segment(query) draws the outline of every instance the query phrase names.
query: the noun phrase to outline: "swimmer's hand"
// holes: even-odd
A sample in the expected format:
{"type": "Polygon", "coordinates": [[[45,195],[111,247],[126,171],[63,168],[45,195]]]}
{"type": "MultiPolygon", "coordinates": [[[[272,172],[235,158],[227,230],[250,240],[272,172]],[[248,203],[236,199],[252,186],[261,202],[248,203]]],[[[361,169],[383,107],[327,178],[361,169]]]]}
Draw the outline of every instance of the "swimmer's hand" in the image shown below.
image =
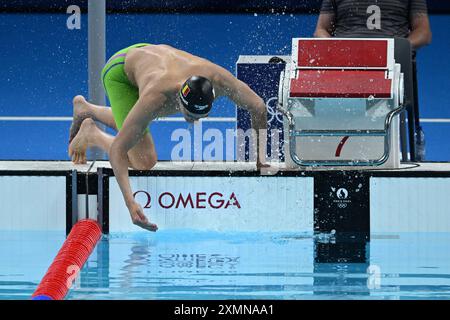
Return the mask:
{"type": "Polygon", "coordinates": [[[257,170],[260,170],[266,168],[270,168],[270,164],[264,163],[258,160],[256,164],[257,170]]]}
{"type": "Polygon", "coordinates": [[[137,203],[135,202],[131,204],[128,207],[131,217],[133,224],[134,224],[146,230],[154,232],[158,230],[158,229],[157,225],[150,222],[144,213],[142,207],[137,203]]]}
{"type": "Polygon", "coordinates": [[[262,162],[258,162],[257,165],[257,169],[261,175],[274,175],[278,173],[279,169],[279,168],[273,166],[269,163],[262,162]]]}

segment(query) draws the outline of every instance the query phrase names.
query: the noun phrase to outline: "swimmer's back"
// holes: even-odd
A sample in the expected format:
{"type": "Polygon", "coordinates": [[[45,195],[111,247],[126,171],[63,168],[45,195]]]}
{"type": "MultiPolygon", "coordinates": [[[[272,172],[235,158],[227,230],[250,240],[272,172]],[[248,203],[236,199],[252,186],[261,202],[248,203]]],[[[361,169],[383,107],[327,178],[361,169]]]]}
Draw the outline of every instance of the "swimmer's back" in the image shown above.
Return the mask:
{"type": "Polygon", "coordinates": [[[141,89],[142,87],[156,83],[164,85],[169,91],[173,85],[173,90],[178,90],[178,87],[188,78],[194,74],[200,75],[211,79],[215,74],[214,70],[216,66],[208,60],[198,57],[186,52],[167,45],[150,45],[131,49],[128,53],[125,62],[125,71],[130,81],[141,89]]]}

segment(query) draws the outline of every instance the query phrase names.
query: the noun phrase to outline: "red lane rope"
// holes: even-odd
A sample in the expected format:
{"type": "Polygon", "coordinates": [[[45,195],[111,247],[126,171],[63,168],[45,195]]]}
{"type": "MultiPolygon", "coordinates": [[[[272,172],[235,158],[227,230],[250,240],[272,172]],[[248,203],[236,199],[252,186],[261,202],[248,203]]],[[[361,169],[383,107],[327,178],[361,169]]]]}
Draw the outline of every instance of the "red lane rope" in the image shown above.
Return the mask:
{"type": "Polygon", "coordinates": [[[87,260],[95,247],[101,236],[101,229],[97,222],[89,219],[84,219],[75,224],[61,248],[40,283],[35,292],[33,293],[32,298],[42,296],[48,297],[54,300],[62,300],[66,295],[71,286],[76,274],[80,271],[84,264],[87,260]]]}

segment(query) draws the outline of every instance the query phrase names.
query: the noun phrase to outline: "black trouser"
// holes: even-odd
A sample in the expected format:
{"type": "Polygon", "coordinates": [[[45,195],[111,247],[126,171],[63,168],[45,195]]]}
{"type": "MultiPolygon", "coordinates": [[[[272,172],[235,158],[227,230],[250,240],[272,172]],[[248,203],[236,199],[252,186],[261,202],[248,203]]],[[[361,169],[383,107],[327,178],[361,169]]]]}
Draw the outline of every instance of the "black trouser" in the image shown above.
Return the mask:
{"type": "Polygon", "coordinates": [[[411,161],[417,161],[416,135],[421,131],[420,124],[418,92],[417,69],[416,56],[416,52],[411,50],[411,46],[408,39],[400,38],[395,38],[395,58],[396,62],[401,64],[401,70],[404,74],[405,102],[405,107],[407,112],[408,124],[408,133],[405,129],[405,115],[401,117],[402,122],[401,127],[402,145],[402,160],[407,162],[407,156],[406,135],[408,136],[410,157],[411,161]]]}
{"type": "Polygon", "coordinates": [[[420,127],[420,118],[419,107],[418,86],[417,63],[416,56],[416,51],[415,53],[414,51],[412,60],[413,72],[413,80],[414,102],[413,107],[414,105],[415,123],[415,128],[417,131],[420,127]]]}

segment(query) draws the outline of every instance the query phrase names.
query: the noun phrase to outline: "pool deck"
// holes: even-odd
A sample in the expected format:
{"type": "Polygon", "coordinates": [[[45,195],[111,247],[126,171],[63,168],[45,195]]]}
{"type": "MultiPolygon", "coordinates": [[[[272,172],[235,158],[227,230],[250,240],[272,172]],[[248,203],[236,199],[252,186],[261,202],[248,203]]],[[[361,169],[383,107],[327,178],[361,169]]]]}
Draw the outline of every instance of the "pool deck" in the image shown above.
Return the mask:
{"type": "MultiPolygon", "coordinates": [[[[247,162],[176,162],[165,161],[157,163],[153,170],[158,171],[250,171],[256,171],[255,163],[247,162]]],[[[0,161],[0,171],[67,171],[76,170],[79,172],[86,172],[89,168],[91,161],[84,165],[75,165],[69,161],[0,161]]],[[[351,168],[347,167],[321,168],[310,168],[286,169],[283,164],[273,164],[272,166],[280,171],[320,171],[351,170],[379,171],[400,172],[410,171],[419,172],[423,171],[442,172],[450,172],[450,162],[443,163],[433,162],[425,162],[423,163],[405,163],[398,169],[370,168],[351,168]]],[[[90,171],[94,172],[99,168],[111,168],[109,161],[96,161],[90,171]]]]}

